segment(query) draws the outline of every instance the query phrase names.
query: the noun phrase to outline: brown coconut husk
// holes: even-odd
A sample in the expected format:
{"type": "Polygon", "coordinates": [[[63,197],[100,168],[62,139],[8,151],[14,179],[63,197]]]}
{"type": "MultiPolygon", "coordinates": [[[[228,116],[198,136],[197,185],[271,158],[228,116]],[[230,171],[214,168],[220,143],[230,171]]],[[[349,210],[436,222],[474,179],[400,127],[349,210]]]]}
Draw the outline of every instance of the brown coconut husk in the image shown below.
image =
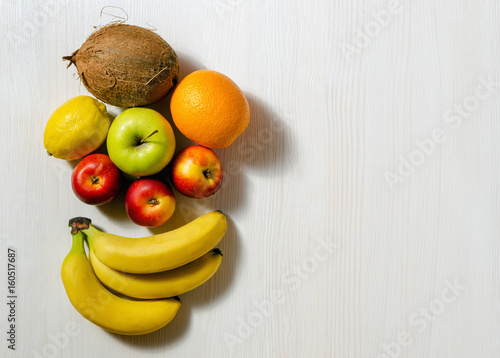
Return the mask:
{"type": "Polygon", "coordinates": [[[62,57],[68,61],[76,66],[80,79],[89,92],[101,101],[115,106],[124,107],[144,106],[158,101],[170,93],[178,82],[179,65],[177,56],[175,52],[166,41],[153,31],[138,26],[119,23],[112,23],[97,30],[87,39],[81,47],[70,56],[62,57]]]}

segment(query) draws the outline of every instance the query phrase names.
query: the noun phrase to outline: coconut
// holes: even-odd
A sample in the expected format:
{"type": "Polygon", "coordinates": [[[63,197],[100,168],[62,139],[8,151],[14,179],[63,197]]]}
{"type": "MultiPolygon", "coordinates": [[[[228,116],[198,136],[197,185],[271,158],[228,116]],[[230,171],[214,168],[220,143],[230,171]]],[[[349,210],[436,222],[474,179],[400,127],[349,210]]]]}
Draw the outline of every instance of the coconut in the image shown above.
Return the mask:
{"type": "Polygon", "coordinates": [[[71,55],[62,58],[68,61],[76,66],[80,79],[89,92],[98,99],[108,104],[121,107],[128,107],[143,106],[159,101],[171,92],[178,80],[179,65],[176,53],[164,39],[153,31],[137,26],[119,23],[115,23],[100,28],[90,35],[80,48],[71,55]]]}

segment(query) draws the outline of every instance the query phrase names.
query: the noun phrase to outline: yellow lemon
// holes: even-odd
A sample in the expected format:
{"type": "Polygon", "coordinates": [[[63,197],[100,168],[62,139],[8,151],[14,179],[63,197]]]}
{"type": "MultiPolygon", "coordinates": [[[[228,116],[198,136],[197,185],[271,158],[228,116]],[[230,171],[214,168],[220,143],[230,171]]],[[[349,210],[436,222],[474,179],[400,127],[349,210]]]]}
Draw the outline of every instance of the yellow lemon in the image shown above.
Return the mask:
{"type": "Polygon", "coordinates": [[[111,117],[107,112],[105,105],[91,97],[82,95],[72,98],[60,106],[50,117],[45,128],[44,137],[44,144],[45,148],[49,154],[57,158],[68,160],[72,160],[81,158],[99,148],[105,141],[111,122],[111,117]]]}

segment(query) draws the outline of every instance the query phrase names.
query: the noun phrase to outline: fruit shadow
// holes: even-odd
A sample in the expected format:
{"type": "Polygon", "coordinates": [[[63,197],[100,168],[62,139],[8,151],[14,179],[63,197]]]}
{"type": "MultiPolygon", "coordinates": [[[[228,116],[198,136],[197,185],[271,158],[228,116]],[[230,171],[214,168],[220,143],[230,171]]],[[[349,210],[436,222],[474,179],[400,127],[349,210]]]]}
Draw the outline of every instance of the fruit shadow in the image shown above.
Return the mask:
{"type": "MultiPolygon", "coordinates": [[[[286,156],[291,154],[290,136],[287,129],[286,118],[281,118],[265,103],[253,95],[245,94],[249,103],[251,116],[249,125],[243,134],[228,148],[214,150],[220,158],[223,166],[224,175],[222,187],[216,194],[208,198],[200,199],[187,198],[174,190],[174,194],[176,198],[176,209],[173,216],[166,224],[149,230],[154,234],[172,230],[177,228],[212,210],[221,210],[226,213],[228,221],[228,228],[225,236],[218,246],[223,253],[223,263],[217,273],[208,281],[200,287],[183,295],[181,298],[191,306],[204,306],[212,303],[219,298],[227,294],[238,272],[238,265],[241,252],[239,241],[240,237],[237,226],[230,215],[245,209],[245,202],[249,193],[245,184],[247,171],[263,176],[279,174],[284,175],[288,168],[286,156]]],[[[178,131],[173,122],[168,107],[163,107],[163,113],[173,126],[177,141],[176,152],[189,145],[194,144],[178,131]]],[[[181,58],[181,68],[186,61],[184,76],[203,67],[196,63],[190,63],[188,59],[181,58]]],[[[165,181],[170,181],[170,166],[159,174],[165,181]]],[[[155,109],[161,111],[161,104],[155,109]]],[[[168,106],[169,100],[162,105],[168,106]]]]}
{"type": "Polygon", "coordinates": [[[226,213],[228,221],[228,228],[225,236],[218,246],[222,252],[223,258],[221,268],[211,279],[198,288],[183,295],[183,299],[193,306],[204,306],[212,304],[218,299],[229,293],[231,286],[239,271],[238,265],[241,261],[241,249],[240,234],[236,224],[230,216],[246,208],[245,201],[250,193],[245,184],[248,171],[262,176],[275,175],[284,175],[288,169],[286,156],[292,153],[289,143],[291,137],[287,132],[286,118],[281,118],[270,109],[270,107],[254,96],[245,94],[250,105],[251,117],[249,125],[243,134],[228,148],[215,150],[222,162],[224,174],[222,188],[213,196],[200,201],[183,197],[177,202],[182,206],[176,212],[185,218],[191,213],[193,219],[205,212],[218,209],[226,213]]]}
{"type": "Polygon", "coordinates": [[[218,300],[229,293],[230,289],[238,271],[238,265],[241,261],[240,257],[241,253],[239,241],[238,229],[228,215],[228,228],[225,236],[220,243],[216,246],[221,250],[223,257],[221,265],[218,271],[209,280],[199,287],[180,296],[181,300],[190,306],[195,307],[200,307],[212,305],[216,305],[218,300]]]}
{"type": "Polygon", "coordinates": [[[201,307],[213,304],[217,299],[226,294],[235,276],[236,268],[240,255],[238,241],[238,230],[229,216],[228,218],[228,228],[225,236],[217,246],[221,251],[223,255],[223,260],[220,268],[214,276],[202,285],[193,290],[181,295],[180,298],[182,305],[176,316],[168,325],[157,331],[145,335],[137,336],[125,336],[107,332],[111,337],[128,345],[148,350],[153,350],[173,343],[178,344],[180,339],[185,336],[189,328],[191,321],[191,307],[201,307]]]}
{"type": "Polygon", "coordinates": [[[249,126],[229,147],[217,151],[223,166],[225,186],[219,192],[218,203],[221,210],[233,213],[246,209],[245,203],[251,193],[247,190],[246,180],[249,172],[254,176],[272,177],[276,175],[283,176],[288,169],[287,158],[292,152],[287,126],[285,120],[279,117],[269,106],[253,95],[245,94],[249,103],[251,115],[249,126]]]}
{"type": "Polygon", "coordinates": [[[206,68],[205,66],[194,58],[184,53],[177,52],[177,54],[179,61],[179,82],[185,77],[189,74],[195,71],[206,68]]]}
{"type": "MultiPolygon", "coordinates": [[[[199,199],[188,198],[176,192],[177,209],[173,217],[163,226],[152,230],[153,233],[157,233],[180,226],[190,221],[198,216],[212,210],[221,210],[227,213],[234,213],[245,209],[245,204],[248,194],[246,173],[250,171],[254,174],[262,176],[278,175],[284,176],[289,167],[287,157],[293,152],[285,118],[281,118],[266,104],[253,95],[245,94],[249,103],[251,115],[249,126],[228,148],[214,150],[221,160],[223,171],[223,183],[218,192],[209,198],[199,199]],[[187,216],[191,220],[186,220],[187,216]]],[[[172,125],[176,139],[176,153],[187,146],[195,144],[183,135],[174,124],[169,110],[165,110],[165,116],[172,125]]],[[[164,180],[170,183],[170,165],[159,175],[164,180]]]]}
{"type": "Polygon", "coordinates": [[[131,346],[134,346],[143,350],[154,350],[165,346],[172,343],[179,344],[179,340],[187,333],[191,320],[191,312],[188,303],[187,305],[181,297],[182,304],[176,315],[171,322],[164,327],[158,330],[148,334],[136,336],[128,336],[105,332],[114,339],[115,339],[131,346]]]}
{"type": "Polygon", "coordinates": [[[115,199],[108,203],[103,205],[96,206],[97,209],[104,215],[114,221],[121,222],[130,222],[130,219],[129,219],[124,206],[126,192],[128,188],[133,181],[133,179],[128,177],[122,173],[122,187],[118,195],[115,199]]]}
{"type": "MultiPolygon", "coordinates": [[[[216,247],[220,249],[223,255],[222,263],[220,268],[214,276],[200,287],[181,296],[181,300],[188,299],[190,305],[202,305],[214,300],[224,295],[232,283],[237,271],[237,265],[240,261],[239,234],[236,226],[230,215],[226,210],[227,226],[227,230],[225,235],[221,241],[216,247]]],[[[157,234],[173,230],[182,226],[190,222],[200,216],[214,210],[219,210],[220,206],[216,202],[215,197],[219,194],[215,194],[212,198],[200,199],[199,200],[185,197],[174,190],[174,194],[176,198],[176,209],[173,215],[165,224],[158,227],[149,229],[153,234],[157,234]]]]}
{"type": "MultiPolygon", "coordinates": [[[[287,169],[286,160],[293,150],[293,146],[290,146],[291,134],[287,127],[287,118],[283,115],[278,114],[265,102],[252,94],[245,93],[250,109],[251,116],[249,125],[242,135],[239,136],[231,146],[224,150],[228,152],[230,159],[238,161],[242,166],[242,170],[250,168],[252,171],[267,172],[272,168],[274,173],[280,171],[282,175],[287,169]]],[[[226,155],[224,151],[222,155],[226,155]]]]}

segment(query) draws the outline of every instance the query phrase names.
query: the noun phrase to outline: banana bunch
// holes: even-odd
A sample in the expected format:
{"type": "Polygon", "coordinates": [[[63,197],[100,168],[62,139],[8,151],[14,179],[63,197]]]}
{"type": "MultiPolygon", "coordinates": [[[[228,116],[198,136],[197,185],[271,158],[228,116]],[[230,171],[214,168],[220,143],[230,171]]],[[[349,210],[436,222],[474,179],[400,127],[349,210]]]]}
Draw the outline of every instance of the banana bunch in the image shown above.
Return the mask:
{"type": "Polygon", "coordinates": [[[128,238],[102,232],[93,226],[90,220],[85,218],[75,218],[70,220],[71,232],[73,239],[72,247],[62,264],[61,275],[64,286],[71,303],[80,314],[93,323],[108,331],[125,335],[138,335],[153,332],[168,324],[175,316],[181,304],[177,296],[198,287],[215,274],[221,264],[222,254],[216,247],[226,232],[227,224],[225,215],[220,211],[214,211],[201,216],[193,221],[175,230],[143,238],[128,238]],[[84,246],[85,237],[89,247],[89,257],[87,257],[84,246]]]}

